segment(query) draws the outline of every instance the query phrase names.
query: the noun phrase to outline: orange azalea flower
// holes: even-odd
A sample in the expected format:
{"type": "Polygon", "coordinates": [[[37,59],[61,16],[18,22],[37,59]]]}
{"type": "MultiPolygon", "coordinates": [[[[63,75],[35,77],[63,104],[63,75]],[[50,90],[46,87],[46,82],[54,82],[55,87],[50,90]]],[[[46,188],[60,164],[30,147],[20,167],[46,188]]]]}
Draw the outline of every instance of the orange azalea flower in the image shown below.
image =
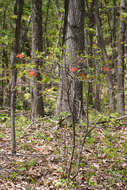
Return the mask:
{"type": "Polygon", "coordinates": [[[109,68],[105,66],[101,69],[103,69],[103,71],[108,72],[109,70],[109,68]]]}
{"type": "Polygon", "coordinates": [[[38,151],[40,151],[42,150],[38,147],[34,148],[38,151]]]}
{"type": "Polygon", "coordinates": [[[80,75],[82,79],[82,80],[87,79],[88,79],[88,76],[83,73],[80,74],[80,75]]]}
{"type": "Polygon", "coordinates": [[[21,58],[19,59],[24,58],[24,56],[21,52],[20,54],[17,54],[16,58],[21,58]]]}
{"type": "Polygon", "coordinates": [[[73,67],[68,69],[72,72],[74,72],[78,70],[78,68],[77,67],[73,67]]]}
{"type": "Polygon", "coordinates": [[[29,75],[33,76],[34,77],[38,76],[37,75],[34,71],[29,71],[29,75]]]}

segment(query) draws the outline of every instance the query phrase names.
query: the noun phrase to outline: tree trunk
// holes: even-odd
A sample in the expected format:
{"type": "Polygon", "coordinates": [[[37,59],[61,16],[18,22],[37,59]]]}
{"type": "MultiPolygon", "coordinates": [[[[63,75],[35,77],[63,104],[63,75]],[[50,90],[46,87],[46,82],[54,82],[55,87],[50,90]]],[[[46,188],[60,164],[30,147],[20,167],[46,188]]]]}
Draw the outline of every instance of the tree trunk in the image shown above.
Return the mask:
{"type": "Polygon", "coordinates": [[[35,64],[37,75],[35,80],[34,78],[31,82],[32,86],[31,87],[32,103],[31,107],[32,111],[32,118],[34,119],[36,118],[44,115],[43,98],[41,94],[41,90],[42,90],[40,82],[41,78],[39,69],[41,68],[42,61],[41,59],[41,63],[38,57],[37,59],[37,54],[41,52],[42,52],[42,0],[32,0],[32,60],[35,64]]]}
{"type": "Polygon", "coordinates": [[[13,47],[13,51],[11,53],[11,67],[12,71],[11,76],[12,81],[11,82],[11,106],[10,104],[11,108],[11,127],[12,149],[12,154],[16,154],[16,148],[15,131],[15,112],[16,96],[16,80],[17,76],[16,65],[16,56],[19,51],[19,46],[20,48],[19,43],[20,39],[21,23],[21,18],[23,11],[24,0],[20,0],[19,3],[19,5],[17,17],[16,24],[15,37],[13,47]]]}
{"type": "Polygon", "coordinates": [[[117,76],[117,58],[116,43],[116,25],[117,21],[116,18],[117,20],[116,15],[117,12],[116,7],[116,0],[113,0],[112,16],[112,34],[111,38],[112,42],[112,66],[114,69],[114,82],[116,82],[117,76]]]}
{"type": "MultiPolygon", "coordinates": [[[[20,45],[21,52],[25,51],[24,50],[24,46],[26,45],[27,47],[28,43],[27,35],[29,27],[29,26],[31,22],[31,14],[28,18],[28,20],[24,30],[22,33],[23,33],[22,36],[22,37],[20,45]]],[[[26,78],[25,73],[21,78],[22,84],[21,88],[22,92],[22,96],[23,106],[26,111],[28,108],[29,104],[28,99],[27,101],[24,97],[26,92],[26,87],[25,86],[26,82],[26,78]]],[[[30,56],[30,52],[29,48],[30,50],[29,46],[27,52],[26,50],[26,55],[29,56],[30,56]]],[[[25,70],[25,65],[24,60],[22,60],[23,66],[24,64],[24,68],[25,70]]]]}
{"type": "Polygon", "coordinates": [[[125,18],[123,17],[123,13],[125,13],[125,0],[120,0],[120,22],[119,35],[118,52],[118,57],[117,74],[117,110],[120,115],[124,115],[125,111],[124,93],[124,48],[125,32],[125,18]]]}
{"type": "MultiPolygon", "coordinates": [[[[100,91],[101,87],[100,80],[98,80],[98,77],[100,73],[100,69],[99,62],[101,60],[96,60],[96,85],[94,86],[96,86],[95,101],[95,106],[96,110],[100,112],[101,110],[101,101],[100,97],[101,93],[101,89],[100,91]]],[[[98,31],[96,27],[96,44],[98,44],[98,31]]],[[[100,55],[96,52],[95,51],[95,56],[99,57],[98,56],[100,57],[100,55]]],[[[98,48],[97,51],[99,50],[98,48]]]]}
{"type": "MultiPolygon", "coordinates": [[[[3,45],[2,50],[2,59],[1,57],[2,65],[2,70],[1,74],[2,80],[0,82],[1,86],[0,84],[0,106],[2,107],[7,106],[11,106],[8,103],[8,94],[9,84],[9,80],[7,79],[8,75],[7,73],[8,65],[8,54],[7,49],[8,48],[4,47],[4,43],[1,45],[3,45]],[[4,92],[6,92],[6,96],[3,95],[5,95],[4,92]],[[4,78],[6,79],[3,79],[4,78]]],[[[6,6],[3,10],[2,26],[3,31],[7,30],[7,25],[6,20],[7,22],[6,15],[7,8],[6,6]]]]}
{"type": "MultiPolygon", "coordinates": [[[[105,66],[109,68],[109,59],[107,54],[105,45],[103,37],[103,33],[102,32],[100,18],[99,16],[98,3],[99,2],[95,1],[95,12],[94,10],[95,19],[97,27],[98,33],[98,45],[102,51],[103,55],[103,59],[104,59],[105,66]]],[[[110,70],[108,71],[107,72],[107,81],[109,90],[110,102],[110,112],[114,112],[115,110],[115,106],[114,91],[113,80],[112,71],[110,70]]]]}
{"type": "Polygon", "coordinates": [[[82,81],[78,80],[77,77],[76,72],[72,72],[68,69],[73,68],[78,68],[79,71],[83,70],[82,69],[81,54],[83,53],[84,47],[84,1],[82,0],[69,0],[71,1],[66,0],[65,3],[65,16],[64,31],[63,38],[65,46],[66,47],[63,54],[63,63],[61,71],[59,88],[59,92],[57,102],[57,114],[61,112],[68,112],[74,115],[76,121],[80,119],[83,115],[84,114],[83,105],[83,99],[82,92],[83,88],[82,85],[82,81]]]}

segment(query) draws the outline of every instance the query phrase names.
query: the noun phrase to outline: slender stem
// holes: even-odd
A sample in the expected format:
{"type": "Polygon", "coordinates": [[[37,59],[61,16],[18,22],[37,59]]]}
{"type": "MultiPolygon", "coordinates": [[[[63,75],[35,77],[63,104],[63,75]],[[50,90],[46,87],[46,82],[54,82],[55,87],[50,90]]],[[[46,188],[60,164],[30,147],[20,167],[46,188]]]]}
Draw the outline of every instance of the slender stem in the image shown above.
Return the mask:
{"type": "MultiPolygon", "coordinates": [[[[74,110],[75,112],[74,108],[75,96],[75,90],[74,93],[72,103],[70,102],[69,95],[69,91],[68,94],[68,103],[71,114],[72,126],[73,131],[73,135],[72,139],[73,137],[72,142],[72,150],[71,154],[70,159],[68,170],[68,176],[67,176],[69,180],[71,173],[73,160],[74,156],[75,148],[75,143],[76,139],[75,136],[76,138],[75,124],[74,110]]],[[[75,79],[74,77],[72,81],[74,82],[75,85],[75,79]]],[[[69,89],[70,91],[70,88],[69,89]]]]}
{"type": "Polygon", "coordinates": [[[77,166],[77,170],[75,174],[72,178],[73,179],[78,175],[80,167],[81,159],[81,157],[84,145],[86,138],[94,128],[93,128],[89,130],[88,131],[89,127],[89,92],[90,94],[89,82],[88,84],[87,99],[87,105],[86,116],[87,124],[86,131],[84,128],[84,135],[83,136],[81,145],[79,153],[77,166]]]}
{"type": "Polygon", "coordinates": [[[72,166],[74,156],[75,146],[75,139],[76,141],[75,136],[76,135],[75,128],[75,124],[73,116],[72,117],[72,121],[73,135],[73,142],[71,155],[70,160],[68,171],[68,180],[70,177],[72,166]]]}

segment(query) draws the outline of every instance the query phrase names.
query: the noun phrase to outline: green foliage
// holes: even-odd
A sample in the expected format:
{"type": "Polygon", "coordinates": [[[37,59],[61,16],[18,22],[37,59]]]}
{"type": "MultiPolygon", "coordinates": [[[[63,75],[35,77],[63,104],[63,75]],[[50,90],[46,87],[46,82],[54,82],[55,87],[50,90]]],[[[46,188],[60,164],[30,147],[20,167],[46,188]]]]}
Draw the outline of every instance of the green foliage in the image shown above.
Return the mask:
{"type": "Polygon", "coordinates": [[[16,122],[17,130],[20,130],[20,132],[26,128],[24,127],[27,127],[31,122],[31,120],[30,120],[24,115],[23,114],[21,111],[20,113],[16,118],[16,122]]]}
{"type": "Polygon", "coordinates": [[[111,185],[113,181],[114,183],[112,184],[123,182],[125,182],[126,184],[127,180],[127,169],[125,168],[121,168],[123,169],[117,168],[114,164],[113,167],[109,169],[109,171],[108,172],[113,175],[112,181],[110,181],[111,185]]]}
{"type": "Polygon", "coordinates": [[[96,119],[98,123],[99,122],[102,123],[100,122],[104,123],[103,122],[107,124],[109,125],[107,126],[112,126],[117,125],[117,127],[120,123],[118,119],[117,121],[118,115],[118,113],[117,112],[113,112],[115,113],[107,114],[108,115],[102,114],[100,113],[96,115],[96,119]]]}
{"type": "Polygon", "coordinates": [[[125,19],[126,22],[127,16],[127,12],[126,14],[125,12],[120,15],[123,19],[125,19]]]}
{"type": "Polygon", "coordinates": [[[95,139],[94,136],[89,135],[86,140],[86,144],[89,146],[95,143],[95,139]]]}
{"type": "Polygon", "coordinates": [[[17,177],[17,173],[15,171],[10,174],[10,179],[13,180],[17,177]]]}
{"type": "Polygon", "coordinates": [[[75,188],[75,185],[73,181],[65,179],[60,179],[56,182],[55,183],[56,188],[64,188],[66,190],[73,188],[75,188]]]}
{"type": "Polygon", "coordinates": [[[39,132],[38,131],[35,135],[37,139],[44,139],[45,138],[44,135],[43,135],[39,132]]]}
{"type": "MultiPolygon", "coordinates": [[[[70,117],[70,113],[66,112],[63,112],[53,118],[56,108],[56,102],[58,91],[59,76],[63,59],[63,53],[66,48],[65,45],[62,47],[63,36],[62,32],[64,25],[64,14],[65,12],[63,2],[62,0],[58,1],[50,0],[52,1],[43,0],[42,10],[43,18],[43,52],[35,51],[36,57],[34,57],[40,61],[37,67],[30,54],[31,50],[31,37],[32,25],[29,26],[23,50],[21,50],[24,57],[23,59],[16,59],[17,79],[17,85],[16,89],[17,93],[16,112],[16,134],[18,151],[24,154],[36,152],[36,145],[41,147],[39,151],[45,151],[43,145],[49,150],[45,153],[53,152],[53,156],[60,156],[53,160],[53,168],[57,161],[60,165],[62,157],[62,169],[56,169],[56,173],[53,175],[53,184],[55,189],[78,189],[81,187],[75,185],[76,181],[67,180],[66,166],[70,153],[72,150],[72,130],[70,117]],[[30,84],[33,79],[36,83],[38,78],[33,78],[29,74],[30,69],[37,69],[41,76],[41,80],[39,81],[42,85],[42,90],[41,95],[43,95],[45,108],[45,114],[50,116],[45,122],[43,119],[39,121],[39,125],[34,124],[29,126],[31,124],[30,113],[26,116],[24,116],[24,106],[23,101],[27,100],[29,104],[31,103],[30,84]],[[54,123],[62,122],[65,121],[65,127],[62,127],[57,130],[54,126],[54,123]],[[25,93],[22,92],[22,87],[25,87],[25,93]],[[61,156],[62,151],[65,153],[61,156]],[[25,79],[23,82],[23,76],[25,79]],[[57,176],[55,181],[54,179],[57,176]]],[[[109,94],[107,82],[106,80],[107,74],[103,69],[104,64],[104,58],[102,54],[102,50],[98,47],[96,27],[93,20],[91,24],[91,19],[92,13],[88,11],[93,0],[89,0],[85,11],[86,15],[85,22],[86,39],[88,44],[85,48],[81,59],[82,63],[81,67],[87,75],[88,80],[82,80],[84,89],[83,93],[84,97],[84,106],[86,112],[86,107],[88,86],[91,82],[92,86],[92,92],[90,92],[93,97],[94,106],[96,103],[95,94],[96,96],[96,85],[99,84],[100,86],[99,96],[100,94],[101,113],[96,111],[88,105],[89,119],[89,126],[96,124],[95,132],[88,135],[85,142],[85,147],[83,151],[80,174],[76,180],[82,182],[80,178],[85,176],[85,180],[90,188],[94,185],[96,190],[96,182],[95,177],[98,177],[99,172],[100,181],[105,189],[113,189],[112,186],[118,183],[127,183],[127,172],[126,165],[122,164],[124,163],[123,156],[126,160],[127,148],[127,140],[119,135],[119,127],[122,123],[117,119],[118,115],[117,113],[113,113],[109,114],[109,94]],[[94,167],[96,158],[100,165],[97,172],[94,167]],[[106,176],[105,181],[107,180],[108,184],[102,184],[106,182],[101,179],[102,172],[106,176]],[[108,163],[104,169],[103,164],[108,163]],[[90,44],[90,40],[93,39],[91,46],[90,44]],[[112,166],[110,169],[107,167],[112,166]],[[96,123],[102,123],[100,125],[96,123]],[[89,164],[89,160],[92,162],[89,164]],[[83,172],[85,169],[85,175],[83,172]]],[[[4,97],[11,91],[8,90],[11,82],[11,72],[10,57],[14,41],[16,20],[17,16],[13,12],[13,0],[8,0],[4,1],[0,0],[0,19],[1,23],[0,28],[1,32],[0,39],[0,85],[3,87],[4,97]],[[4,56],[3,51],[7,51],[4,56]]],[[[100,6],[99,11],[104,39],[106,46],[105,50],[108,56],[108,64],[111,68],[112,76],[116,82],[116,73],[113,72],[117,62],[119,25],[120,16],[126,21],[127,13],[124,13],[119,16],[118,10],[116,8],[116,41],[117,47],[113,48],[112,45],[113,23],[112,21],[113,1],[106,1],[102,0],[100,6]],[[113,61],[113,51],[116,50],[116,57],[113,61]]],[[[29,161],[15,162],[9,176],[6,180],[27,179],[33,186],[38,182],[36,181],[42,177],[42,173],[37,178],[27,172],[34,167],[37,167],[36,161],[31,158],[29,161]],[[22,178],[23,174],[26,178],[22,178]],[[16,169],[13,171],[13,167],[16,169]]],[[[0,138],[3,145],[6,138],[10,137],[10,117],[6,114],[2,113],[0,116],[0,124],[6,123],[4,128],[1,124],[0,138]],[[6,127],[8,131],[5,130],[6,127]]],[[[28,18],[31,13],[31,1],[24,1],[24,10],[22,20],[22,36],[26,29],[28,18]]],[[[80,123],[82,127],[76,125],[76,148],[80,144],[83,130],[86,129],[87,123],[85,119],[80,123]]],[[[80,149],[74,154],[74,161],[72,165],[73,169],[77,169],[77,165],[76,160],[80,149]]],[[[39,169],[44,169],[41,165],[39,159],[39,169]]],[[[119,6],[120,1],[116,0],[116,6],[119,6]]],[[[51,173],[51,171],[47,169],[47,173],[51,173]]],[[[50,164],[50,155],[48,161],[50,164]]],[[[73,60],[71,56],[69,60],[73,60]]],[[[77,77],[77,79],[81,81],[81,79],[77,77]]],[[[126,80],[125,82],[125,89],[126,87],[126,80]]],[[[26,110],[29,111],[30,107],[26,110]]],[[[51,181],[47,184],[50,185],[51,181]]],[[[125,42],[125,48],[127,45],[125,42]]]]}
{"type": "Polygon", "coordinates": [[[1,113],[0,116],[0,122],[4,122],[9,119],[9,118],[8,114],[1,113]]]}
{"type": "MultiPolygon", "coordinates": [[[[54,113],[54,111],[56,108],[56,99],[57,93],[56,95],[57,92],[56,87],[51,87],[53,88],[46,88],[43,92],[44,99],[45,101],[45,106],[46,104],[45,110],[46,114],[50,114],[50,115],[54,113]]],[[[47,83],[49,79],[48,77],[47,81],[47,83]]]]}
{"type": "Polygon", "coordinates": [[[7,136],[2,132],[0,132],[0,138],[1,140],[5,138],[7,136]]]}
{"type": "Polygon", "coordinates": [[[122,152],[125,156],[127,153],[127,140],[125,140],[122,144],[122,149],[121,147],[122,151],[122,152]]]}
{"type": "Polygon", "coordinates": [[[57,115],[56,119],[59,121],[60,120],[62,120],[71,116],[69,112],[61,112],[61,113],[57,115]]]}
{"type": "Polygon", "coordinates": [[[34,150],[33,145],[30,143],[24,143],[26,142],[22,143],[24,142],[20,143],[20,147],[22,151],[28,151],[33,152],[34,150]]]}
{"type": "Polygon", "coordinates": [[[28,169],[35,165],[36,164],[35,160],[31,160],[26,164],[26,168],[28,168],[28,169]]]}
{"type": "MultiPolygon", "coordinates": [[[[72,150],[71,143],[72,128],[66,127],[60,128],[57,131],[54,122],[56,125],[56,118],[53,117],[43,118],[39,121],[38,125],[33,124],[30,128],[26,128],[30,123],[26,117],[21,115],[17,117],[16,133],[18,131],[17,142],[17,147],[19,155],[17,153],[17,160],[9,160],[9,170],[11,167],[11,172],[6,176],[6,181],[10,182],[22,182],[19,180],[23,179],[27,185],[27,187],[34,187],[34,185],[41,187],[38,179],[43,176],[41,172],[45,173],[49,172],[51,177],[49,177],[42,179],[43,186],[47,188],[47,187],[50,182],[54,189],[80,189],[83,185],[90,189],[98,187],[97,181],[99,175],[99,185],[103,188],[112,189],[112,187],[119,183],[123,185],[127,183],[126,155],[127,151],[127,146],[126,133],[126,129],[125,131],[114,124],[110,125],[101,126],[97,126],[92,133],[87,136],[83,152],[81,159],[82,159],[80,166],[81,166],[80,171],[78,177],[74,181],[67,179],[67,173],[66,166],[68,160],[68,156],[72,150]],[[39,155],[34,160],[33,155],[35,154],[39,155]],[[40,155],[44,154],[43,155],[40,160],[40,155]],[[51,167],[53,163],[54,168],[51,167]],[[46,157],[48,153],[49,157],[46,157]],[[51,183],[50,179],[51,178],[52,182],[51,183]],[[64,151],[64,154],[61,152],[64,151]],[[23,152],[23,156],[21,155],[23,152]]],[[[76,125],[76,146],[80,145],[82,133],[82,128],[76,125]]],[[[74,173],[77,168],[77,159],[79,152],[79,148],[78,151],[76,150],[72,166],[74,173]]],[[[8,134],[6,134],[5,130],[10,131],[9,126],[2,128],[1,136],[4,136],[4,142],[7,137],[8,139],[8,134]]],[[[112,113],[109,117],[117,118],[117,113],[112,113]]],[[[67,116],[68,116],[68,113],[64,113],[58,120],[67,116]]],[[[92,124],[95,119],[95,114],[92,118],[92,124]]],[[[91,110],[88,111],[92,114],[91,110]]]]}
{"type": "Polygon", "coordinates": [[[91,166],[90,169],[91,170],[86,171],[86,179],[89,185],[91,186],[95,186],[95,183],[92,179],[93,176],[94,178],[95,172],[92,168],[91,166]]]}

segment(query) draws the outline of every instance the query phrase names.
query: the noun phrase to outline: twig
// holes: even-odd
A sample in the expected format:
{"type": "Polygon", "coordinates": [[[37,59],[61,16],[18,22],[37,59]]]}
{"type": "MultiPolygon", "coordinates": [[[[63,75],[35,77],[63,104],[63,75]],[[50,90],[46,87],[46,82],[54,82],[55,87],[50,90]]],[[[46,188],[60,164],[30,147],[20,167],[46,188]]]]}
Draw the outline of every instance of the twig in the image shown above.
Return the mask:
{"type": "MultiPolygon", "coordinates": [[[[67,177],[69,180],[70,176],[72,167],[72,164],[74,156],[75,148],[75,143],[76,139],[75,136],[76,138],[75,125],[75,119],[74,112],[75,112],[74,108],[75,94],[75,90],[74,92],[72,102],[70,102],[70,96],[69,92],[71,88],[68,88],[67,94],[68,100],[69,109],[70,109],[72,123],[73,133],[72,142],[73,140],[72,145],[72,149],[71,153],[69,166],[68,169],[68,173],[67,177]]],[[[71,81],[70,86],[72,82],[73,81],[71,81]]],[[[74,82],[75,84],[75,81],[74,82]]]]}
{"type": "Polygon", "coordinates": [[[95,126],[93,127],[85,133],[83,138],[81,147],[79,153],[78,162],[77,166],[78,164],[77,169],[77,170],[75,174],[72,178],[73,181],[77,176],[79,172],[81,160],[82,151],[83,151],[84,144],[86,140],[86,138],[91,132],[93,130],[97,127],[95,126]]]}
{"type": "MultiPolygon", "coordinates": [[[[71,179],[74,180],[77,176],[79,172],[80,168],[81,158],[82,153],[85,141],[86,141],[86,137],[96,128],[99,128],[95,125],[99,124],[97,125],[107,123],[110,121],[103,121],[101,122],[94,123],[94,125],[91,129],[86,131],[83,138],[81,147],[79,153],[78,162],[78,166],[77,170],[75,174],[71,179]]],[[[124,116],[123,116],[116,118],[116,121],[121,120],[127,118],[127,115],[126,115],[124,116]]]]}
{"type": "Polygon", "coordinates": [[[39,120],[34,120],[25,128],[27,129],[31,127],[32,127],[33,124],[35,124],[39,123],[39,120]]]}
{"type": "Polygon", "coordinates": [[[75,174],[72,178],[72,180],[75,179],[76,176],[78,175],[80,167],[81,160],[81,156],[83,151],[84,144],[86,140],[86,137],[90,134],[92,130],[96,128],[96,122],[94,126],[95,127],[92,127],[89,131],[89,114],[88,110],[89,106],[89,94],[90,90],[88,85],[87,101],[87,106],[86,115],[87,113],[86,117],[87,123],[87,127],[85,131],[84,129],[84,133],[83,137],[82,142],[79,153],[77,166],[77,170],[75,174]]]}
{"type": "Polygon", "coordinates": [[[26,157],[24,156],[44,156],[45,158],[45,155],[43,154],[36,154],[35,153],[31,154],[33,153],[29,154],[31,153],[25,154],[18,154],[18,153],[15,155],[10,154],[12,153],[8,154],[10,153],[7,154],[7,153],[0,152],[0,156],[7,156],[5,157],[10,156],[16,157],[20,156],[18,157],[22,156],[26,157]]]}
{"type": "MultiPolygon", "coordinates": [[[[69,166],[68,171],[68,180],[70,177],[72,167],[73,157],[74,159],[75,145],[75,135],[76,137],[75,130],[75,126],[74,117],[72,122],[73,132],[73,142],[71,154],[69,166]]],[[[73,116],[72,115],[72,117],[73,117],[73,116]]]]}

